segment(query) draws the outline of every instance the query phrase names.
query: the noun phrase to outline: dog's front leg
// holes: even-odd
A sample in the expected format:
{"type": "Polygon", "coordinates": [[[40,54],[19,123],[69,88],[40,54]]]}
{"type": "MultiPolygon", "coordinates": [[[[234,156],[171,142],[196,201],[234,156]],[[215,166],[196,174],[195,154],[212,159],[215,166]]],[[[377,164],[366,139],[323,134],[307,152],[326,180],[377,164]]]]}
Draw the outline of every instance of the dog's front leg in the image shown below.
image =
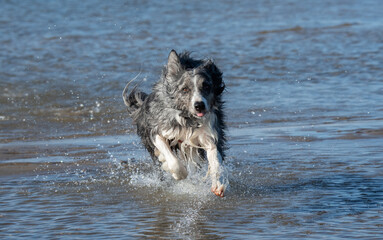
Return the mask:
{"type": "Polygon", "coordinates": [[[209,164],[209,173],[211,177],[212,183],[211,191],[216,195],[222,197],[224,197],[224,193],[225,187],[223,184],[220,180],[222,172],[222,167],[221,165],[222,161],[222,157],[218,150],[216,146],[214,144],[214,146],[207,149],[207,156],[209,164]]]}
{"type": "Polygon", "coordinates": [[[178,159],[170,148],[167,142],[164,138],[157,134],[154,138],[154,144],[155,146],[166,160],[167,161],[162,164],[167,164],[167,168],[172,175],[174,179],[179,180],[185,179],[188,175],[187,171],[185,167],[178,159]]]}

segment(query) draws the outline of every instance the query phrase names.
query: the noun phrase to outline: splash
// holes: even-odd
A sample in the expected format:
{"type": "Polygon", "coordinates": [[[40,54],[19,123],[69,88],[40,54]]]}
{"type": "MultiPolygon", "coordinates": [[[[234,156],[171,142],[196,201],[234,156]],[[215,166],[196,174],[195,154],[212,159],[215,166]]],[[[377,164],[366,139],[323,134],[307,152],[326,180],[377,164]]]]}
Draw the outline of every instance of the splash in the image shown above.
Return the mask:
{"type": "Polygon", "coordinates": [[[188,166],[189,175],[186,179],[178,181],[174,180],[169,174],[163,171],[157,166],[151,165],[147,163],[130,161],[125,167],[127,176],[130,179],[129,184],[134,187],[139,187],[150,188],[154,191],[159,191],[166,195],[169,195],[174,197],[201,198],[205,198],[211,195],[209,181],[206,181],[205,175],[206,169],[195,170],[194,166],[188,166]]]}

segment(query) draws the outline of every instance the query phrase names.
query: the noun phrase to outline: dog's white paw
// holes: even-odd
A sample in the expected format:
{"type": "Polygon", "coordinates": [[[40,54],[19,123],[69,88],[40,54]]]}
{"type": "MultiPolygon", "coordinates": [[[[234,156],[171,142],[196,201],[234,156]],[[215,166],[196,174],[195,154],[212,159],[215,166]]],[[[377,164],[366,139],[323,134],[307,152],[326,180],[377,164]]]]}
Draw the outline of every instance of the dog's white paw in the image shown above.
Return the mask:
{"type": "Polygon", "coordinates": [[[171,164],[173,165],[168,164],[169,170],[171,174],[172,172],[172,177],[177,180],[181,180],[186,178],[188,175],[188,173],[186,169],[182,164],[178,163],[176,164],[171,164]]]}
{"type": "Polygon", "coordinates": [[[214,194],[220,197],[224,197],[225,186],[222,184],[218,182],[218,183],[212,185],[211,190],[214,194]]]}
{"type": "Polygon", "coordinates": [[[172,176],[175,180],[182,180],[186,178],[187,176],[187,174],[185,175],[177,173],[173,173],[172,176]]]}
{"type": "Polygon", "coordinates": [[[169,172],[170,172],[170,170],[167,162],[165,160],[162,164],[162,166],[161,166],[164,171],[169,172]]]}

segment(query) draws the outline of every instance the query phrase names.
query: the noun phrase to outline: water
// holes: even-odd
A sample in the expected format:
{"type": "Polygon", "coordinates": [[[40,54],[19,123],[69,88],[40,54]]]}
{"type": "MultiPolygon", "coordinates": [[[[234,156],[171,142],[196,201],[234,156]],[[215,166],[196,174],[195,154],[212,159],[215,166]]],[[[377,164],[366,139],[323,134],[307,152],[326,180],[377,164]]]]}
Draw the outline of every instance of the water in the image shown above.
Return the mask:
{"type": "Polygon", "coordinates": [[[30,2],[2,1],[0,9],[0,185],[0,239],[30,238],[49,239],[161,238],[171,239],[383,239],[383,149],[383,67],[383,20],[380,1],[244,1],[240,2],[218,1],[201,2],[175,1],[138,1],[116,2],[84,1],[36,1],[30,2]],[[186,181],[176,182],[167,177],[160,182],[161,172],[155,168],[134,132],[121,98],[121,92],[127,81],[141,72],[142,88],[148,90],[157,79],[169,53],[172,48],[179,50],[191,50],[194,57],[213,57],[223,72],[227,87],[225,96],[230,148],[226,164],[230,174],[230,186],[224,199],[218,198],[209,192],[209,184],[200,180],[205,173],[192,173],[186,181]]]}

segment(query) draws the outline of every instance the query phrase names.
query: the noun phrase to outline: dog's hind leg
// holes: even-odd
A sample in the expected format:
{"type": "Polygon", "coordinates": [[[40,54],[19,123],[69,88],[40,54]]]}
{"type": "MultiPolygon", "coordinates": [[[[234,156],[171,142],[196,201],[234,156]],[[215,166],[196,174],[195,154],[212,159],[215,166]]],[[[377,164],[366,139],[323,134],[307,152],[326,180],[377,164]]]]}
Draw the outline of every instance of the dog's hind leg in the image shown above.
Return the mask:
{"type": "Polygon", "coordinates": [[[181,180],[186,178],[188,174],[186,169],[185,167],[179,160],[170,148],[170,147],[167,142],[164,138],[158,135],[157,134],[154,138],[154,144],[157,149],[159,152],[159,160],[163,162],[163,169],[166,170],[171,173],[173,178],[177,180],[181,180]]]}

